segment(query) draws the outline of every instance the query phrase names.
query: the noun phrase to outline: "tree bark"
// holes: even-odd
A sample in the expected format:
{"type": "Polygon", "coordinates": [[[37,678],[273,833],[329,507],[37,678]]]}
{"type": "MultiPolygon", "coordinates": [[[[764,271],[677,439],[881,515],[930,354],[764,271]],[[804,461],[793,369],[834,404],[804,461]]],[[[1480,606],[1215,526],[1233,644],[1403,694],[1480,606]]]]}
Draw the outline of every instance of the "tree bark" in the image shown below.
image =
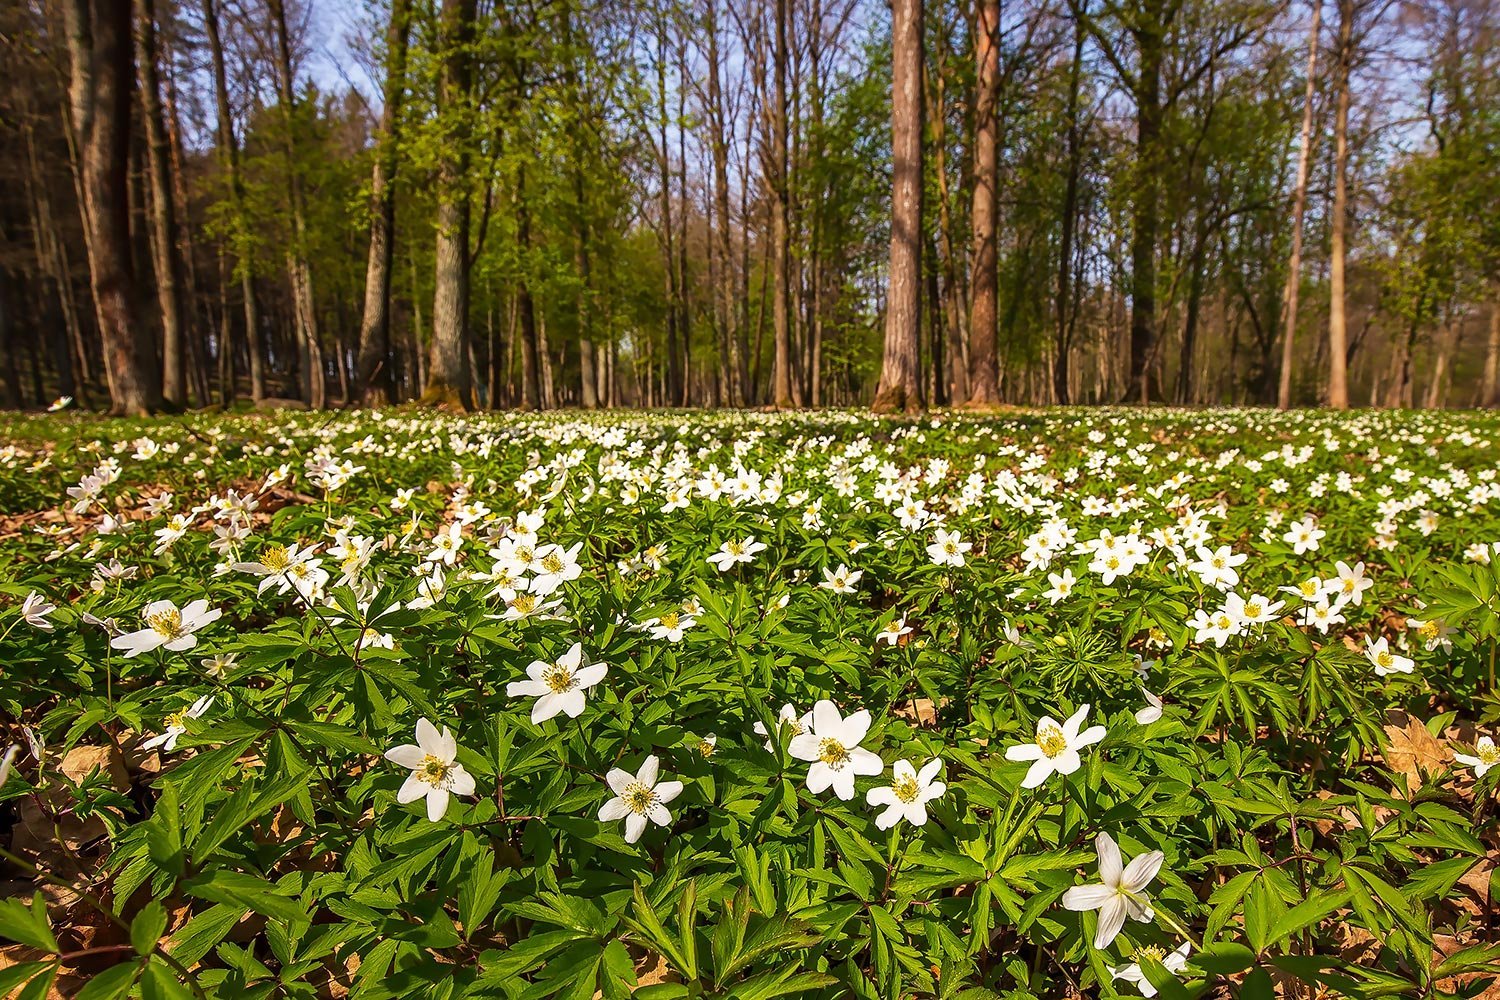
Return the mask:
{"type": "Polygon", "coordinates": [[[921,311],[922,201],[922,85],[923,19],[922,0],[892,0],[893,87],[892,92],[892,159],[893,193],[886,324],[881,375],[872,408],[876,412],[919,412],[923,409],[918,344],[921,311]]]}
{"type": "MultiPolygon", "coordinates": [[[[229,176],[230,199],[238,277],[241,285],[252,400],[258,406],[265,397],[264,352],[262,347],[259,310],[255,294],[245,221],[245,189],[240,167],[239,149],[230,108],[224,54],[218,23],[217,0],[203,0],[202,6],[213,71],[216,109],[216,144],[229,176]]],[[[226,407],[233,402],[234,390],[232,345],[225,329],[226,344],[221,348],[229,353],[228,381],[222,390],[226,407]]]]}
{"type": "Polygon", "coordinates": [[[1348,126],[1350,102],[1350,77],[1353,54],[1352,36],[1356,0],[1339,0],[1340,20],[1335,69],[1336,107],[1334,129],[1335,152],[1334,173],[1334,197],[1329,225],[1331,250],[1330,275],[1329,358],[1328,406],[1337,409],[1348,409],[1346,265],[1348,126]]]}
{"type": "Polygon", "coordinates": [[[1159,151],[1164,113],[1161,100],[1161,76],[1165,53],[1164,27],[1155,18],[1139,29],[1139,67],[1134,96],[1137,112],[1136,172],[1131,254],[1130,390],[1141,404],[1149,403],[1151,398],[1150,368],[1156,349],[1156,254],[1160,217],[1158,172],[1160,165],[1159,151]]]}
{"type": "Polygon", "coordinates": [[[1283,300],[1284,325],[1281,366],[1279,377],[1277,404],[1281,410],[1291,406],[1291,384],[1294,361],[1294,340],[1297,323],[1304,222],[1312,141],[1312,131],[1322,0],[1313,0],[1313,15],[1309,35],[1303,116],[1301,126],[1299,153],[1293,202],[1292,239],[1287,278],[1283,300]]]}
{"type": "Polygon", "coordinates": [[[442,0],[440,19],[442,55],[438,87],[438,114],[450,120],[441,140],[436,187],[437,213],[432,330],[426,380],[421,402],[468,410],[472,404],[468,347],[470,197],[467,178],[470,134],[468,104],[472,87],[472,67],[468,49],[476,15],[476,0],[442,0]]]}
{"type": "Polygon", "coordinates": [[[90,276],[102,342],[113,413],[120,415],[146,415],[161,407],[160,380],[155,351],[140,322],[129,228],[128,182],[132,72],[131,5],[110,0],[66,0],[64,14],[70,66],[69,91],[70,110],[81,151],[82,213],[86,229],[90,276]]]}
{"type": "Polygon", "coordinates": [[[970,403],[981,407],[999,402],[997,348],[998,294],[997,227],[999,170],[997,105],[999,94],[999,0],[977,0],[975,24],[975,56],[977,71],[975,162],[972,205],[973,227],[973,270],[970,315],[970,403]]]}
{"type": "Polygon", "coordinates": [[[1053,377],[1054,401],[1059,404],[1070,403],[1070,353],[1076,310],[1072,308],[1070,285],[1072,277],[1074,239],[1077,221],[1078,188],[1081,171],[1081,145],[1079,107],[1085,29],[1083,19],[1088,14],[1086,8],[1074,11],[1074,48],[1069,73],[1069,89],[1067,109],[1067,170],[1062,208],[1057,289],[1054,308],[1056,326],[1053,377]]]}
{"type": "Polygon", "coordinates": [[[293,307],[303,398],[311,408],[322,409],[327,401],[320,333],[307,244],[308,235],[306,197],[297,151],[295,106],[296,96],[284,0],[267,0],[275,41],[275,78],[281,119],[283,151],[286,158],[287,184],[292,226],[292,243],[286,254],[286,262],[293,293],[293,307]]]}
{"type": "Polygon", "coordinates": [[[383,105],[372,174],[370,204],[371,225],[355,381],[356,390],[365,406],[395,402],[395,368],[390,339],[390,294],[395,235],[395,181],[399,162],[398,155],[401,112],[405,94],[407,55],[411,21],[411,0],[393,0],[386,36],[386,75],[383,87],[383,105]]]}
{"type": "Polygon", "coordinates": [[[1481,405],[1488,408],[1500,406],[1500,278],[1492,278],[1490,283],[1491,291],[1491,305],[1488,337],[1482,384],[1481,405]]]}
{"type": "Polygon", "coordinates": [[[139,0],[135,40],[138,71],[140,75],[140,105],[145,129],[153,257],[163,336],[161,344],[163,401],[173,407],[181,408],[187,401],[185,337],[189,335],[182,295],[183,265],[178,240],[175,198],[170,177],[170,153],[163,115],[159,76],[154,0],[139,0]]]}
{"type": "Polygon", "coordinates": [[[789,110],[787,76],[788,51],[787,36],[788,0],[775,0],[775,42],[773,54],[774,106],[772,117],[772,237],[775,271],[773,298],[774,352],[772,383],[774,404],[779,408],[800,405],[793,370],[793,356],[791,338],[791,268],[790,245],[789,110]]]}

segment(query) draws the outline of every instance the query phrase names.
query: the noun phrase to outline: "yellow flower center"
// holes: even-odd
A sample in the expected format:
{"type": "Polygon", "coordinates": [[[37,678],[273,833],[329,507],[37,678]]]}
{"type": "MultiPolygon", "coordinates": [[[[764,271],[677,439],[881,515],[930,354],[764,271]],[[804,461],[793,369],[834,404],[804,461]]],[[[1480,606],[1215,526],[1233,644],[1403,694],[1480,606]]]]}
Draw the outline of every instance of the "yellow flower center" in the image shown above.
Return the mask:
{"type": "Polygon", "coordinates": [[[261,563],[273,572],[281,572],[289,565],[290,561],[286,548],[281,545],[273,545],[264,552],[261,559],[261,563]]]}
{"type": "Polygon", "coordinates": [[[529,614],[536,608],[536,598],[531,593],[522,593],[517,595],[511,603],[511,607],[521,614],[529,614]]]}
{"type": "Polygon", "coordinates": [[[1165,958],[1165,953],[1162,948],[1154,945],[1148,945],[1142,947],[1136,951],[1135,958],[1138,963],[1146,959],[1153,959],[1159,963],[1165,958]]]}
{"type": "Polygon", "coordinates": [[[550,553],[541,560],[543,569],[552,574],[560,573],[564,568],[564,563],[560,556],[555,553],[550,553]]]}
{"type": "Polygon", "coordinates": [[[1500,763],[1500,746],[1490,746],[1477,748],[1476,753],[1477,757],[1487,766],[1494,766],[1500,763]]]}
{"type": "Polygon", "coordinates": [[[661,626],[669,630],[674,630],[678,627],[680,620],[680,616],[675,612],[667,612],[660,616],[659,623],[661,626]]]}
{"type": "Polygon", "coordinates": [[[1053,725],[1046,725],[1039,729],[1036,740],[1036,744],[1048,758],[1055,758],[1067,750],[1067,740],[1059,726],[1053,725]]]}
{"type": "Polygon", "coordinates": [[[1393,662],[1393,655],[1387,651],[1381,651],[1376,658],[1376,663],[1383,668],[1389,668],[1393,662]]]}
{"type": "Polygon", "coordinates": [[[184,711],[180,711],[169,714],[164,720],[164,724],[166,728],[171,729],[175,728],[180,729],[185,728],[185,722],[186,716],[184,711]]]}
{"type": "Polygon", "coordinates": [[[823,738],[820,743],[819,757],[821,761],[836,770],[840,770],[847,765],[851,758],[849,751],[838,740],[831,738],[823,738]]]}
{"type": "Polygon", "coordinates": [[[1310,578],[1299,585],[1302,593],[1307,596],[1311,596],[1316,594],[1320,588],[1320,581],[1316,578],[1310,578]]]}
{"type": "Polygon", "coordinates": [[[656,801],[656,795],[652,789],[639,781],[632,781],[627,787],[621,798],[625,804],[634,814],[646,814],[656,801]]]}
{"type": "Polygon", "coordinates": [[[893,783],[892,790],[898,800],[904,803],[910,803],[916,800],[920,792],[919,786],[914,777],[906,776],[893,783]]]}
{"type": "Polygon", "coordinates": [[[700,741],[697,748],[701,756],[708,758],[714,754],[716,748],[716,744],[706,739],[700,741]]]}
{"type": "Polygon", "coordinates": [[[1434,620],[1423,623],[1418,632],[1424,640],[1430,641],[1437,638],[1440,634],[1441,624],[1438,620],[1434,620]]]}
{"type": "Polygon", "coordinates": [[[1262,612],[1262,606],[1257,602],[1252,602],[1245,605],[1245,613],[1247,617],[1254,618],[1259,617],[1262,612]]]}
{"type": "Polygon", "coordinates": [[[571,670],[560,664],[554,664],[543,673],[543,681],[553,693],[558,694],[564,693],[570,690],[574,683],[574,676],[571,670]]]}
{"type": "Polygon", "coordinates": [[[740,543],[734,542],[726,544],[726,552],[731,555],[736,556],[743,554],[744,548],[740,543]]]}
{"type": "Polygon", "coordinates": [[[422,780],[436,787],[442,784],[447,778],[452,768],[452,764],[430,754],[424,757],[418,772],[422,780]]]}
{"type": "Polygon", "coordinates": [[[180,612],[174,608],[147,615],[147,623],[156,632],[169,639],[176,639],[184,634],[180,612]]]}

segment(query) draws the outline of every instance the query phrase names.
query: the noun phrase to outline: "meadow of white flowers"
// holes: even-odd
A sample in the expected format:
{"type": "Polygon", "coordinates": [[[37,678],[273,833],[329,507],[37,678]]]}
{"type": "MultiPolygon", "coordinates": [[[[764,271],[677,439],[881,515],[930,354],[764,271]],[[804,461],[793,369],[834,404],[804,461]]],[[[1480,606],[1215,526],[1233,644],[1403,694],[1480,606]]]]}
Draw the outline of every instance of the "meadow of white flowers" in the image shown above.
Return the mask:
{"type": "Polygon", "coordinates": [[[853,413],[577,414],[468,418],[413,412],[178,417],[146,423],[60,414],[0,421],[0,863],[0,995],[115,997],[895,998],[1009,996],[1474,997],[1500,975],[1500,931],[1492,914],[1500,627],[1500,422],[1476,415],[1058,410],[885,421],[853,413]]]}

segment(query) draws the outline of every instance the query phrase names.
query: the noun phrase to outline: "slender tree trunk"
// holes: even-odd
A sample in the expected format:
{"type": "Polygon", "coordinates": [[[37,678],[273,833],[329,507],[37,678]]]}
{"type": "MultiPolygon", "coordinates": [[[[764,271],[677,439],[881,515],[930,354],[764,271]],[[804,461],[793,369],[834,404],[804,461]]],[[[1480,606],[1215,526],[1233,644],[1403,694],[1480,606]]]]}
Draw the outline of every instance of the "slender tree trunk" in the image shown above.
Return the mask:
{"type": "Polygon", "coordinates": [[[892,17],[893,87],[892,98],[892,159],[893,193],[886,325],[881,376],[872,408],[877,412],[918,412],[923,409],[918,342],[921,322],[922,240],[922,83],[923,19],[922,0],[893,0],[892,17]]]}
{"type": "MultiPolygon", "coordinates": [[[[216,112],[216,145],[229,177],[234,250],[237,258],[237,268],[242,294],[252,400],[258,406],[265,397],[264,362],[259,313],[254,287],[244,204],[245,190],[240,165],[238,141],[234,131],[229,99],[224,54],[219,28],[217,0],[202,0],[205,31],[209,44],[213,71],[216,112]]],[[[224,350],[230,354],[229,380],[224,389],[226,406],[232,403],[234,395],[232,343],[226,327],[224,350]]]]}
{"type": "Polygon", "coordinates": [[[970,404],[983,406],[999,402],[997,347],[998,295],[997,229],[999,168],[998,163],[999,32],[1000,0],[977,0],[975,24],[975,58],[977,71],[975,161],[972,203],[973,231],[972,252],[973,270],[970,311],[970,404]]]}
{"type": "Polygon", "coordinates": [[[1500,406],[1500,276],[1490,280],[1491,298],[1490,319],[1481,395],[1481,405],[1488,408],[1500,406]]]}
{"type": "Polygon", "coordinates": [[[1283,304],[1284,313],[1282,354],[1278,388],[1277,405],[1281,410],[1291,406],[1291,387],[1294,362],[1294,340],[1297,323],[1304,222],[1312,141],[1312,130],[1316,85],[1316,72],[1320,30],[1322,0],[1313,0],[1313,13],[1309,36],[1303,116],[1301,126],[1299,153],[1293,202],[1292,241],[1283,304]]]}
{"type": "Polygon", "coordinates": [[[286,262],[292,287],[294,322],[297,332],[303,396],[310,407],[321,410],[326,403],[326,391],[320,333],[307,243],[308,237],[306,198],[298,156],[296,136],[296,97],[284,0],[267,0],[275,38],[275,75],[283,136],[283,151],[286,158],[287,182],[293,233],[292,245],[287,249],[286,262]]]}
{"type": "Polygon", "coordinates": [[[772,379],[774,404],[779,408],[797,405],[791,336],[791,300],[790,209],[789,110],[787,73],[789,57],[787,36],[788,0],[775,0],[775,42],[773,54],[774,106],[771,131],[772,151],[772,239],[775,262],[775,277],[773,297],[774,358],[772,379]]]}
{"type": "Polygon", "coordinates": [[[112,403],[112,413],[143,416],[161,407],[160,380],[155,351],[140,322],[129,230],[128,174],[130,159],[130,111],[132,82],[131,5],[110,0],[66,0],[64,14],[70,62],[69,96],[72,125],[79,139],[81,159],[82,212],[86,230],[91,280],[112,403]]]}
{"type": "Polygon", "coordinates": [[[1165,43],[1162,30],[1153,22],[1139,33],[1139,66],[1136,84],[1137,131],[1131,259],[1130,390],[1143,405],[1151,400],[1151,369],[1157,345],[1156,314],[1156,253],[1160,223],[1159,182],[1161,134],[1164,114],[1160,92],[1165,43]]]}
{"type": "MultiPolygon", "coordinates": [[[[584,166],[586,129],[578,128],[571,132],[571,171],[574,217],[574,259],[580,285],[577,307],[577,330],[579,339],[581,404],[587,409],[599,408],[600,404],[593,324],[592,258],[590,244],[590,220],[584,173],[584,166]]],[[[571,5],[564,7],[564,34],[569,44],[568,69],[570,95],[579,114],[583,114],[586,102],[575,60],[582,58],[574,32],[571,5]]]]}
{"type": "Polygon", "coordinates": [[[476,13],[476,0],[443,0],[440,13],[442,54],[438,91],[438,113],[452,121],[441,140],[436,185],[437,214],[432,329],[427,375],[421,402],[466,410],[472,407],[471,374],[468,358],[470,201],[467,176],[470,130],[467,124],[472,86],[472,70],[469,49],[476,13]]]}
{"type": "Polygon", "coordinates": [[[1436,348],[1428,383],[1423,401],[1423,408],[1434,409],[1439,407],[1448,375],[1448,369],[1456,344],[1459,327],[1459,321],[1450,316],[1445,318],[1436,338],[1436,348]]]}
{"type": "Polygon", "coordinates": [[[187,401],[186,358],[187,315],[183,307],[182,286],[183,265],[178,241],[175,199],[170,178],[170,153],[163,115],[158,66],[158,53],[154,0],[138,0],[135,40],[137,66],[140,77],[140,105],[145,132],[150,202],[151,243],[163,334],[161,349],[163,379],[162,394],[165,404],[180,409],[187,401]]]}
{"type": "Polygon", "coordinates": [[[1328,406],[1345,410],[1349,405],[1347,378],[1346,232],[1348,223],[1347,214],[1348,121],[1351,96],[1349,88],[1353,51],[1352,37],[1355,0],[1339,0],[1340,20],[1338,45],[1335,68],[1336,105],[1334,129],[1335,152],[1334,171],[1334,197],[1329,225],[1331,249],[1330,271],[1329,361],[1328,406]]]}
{"type": "MultiPolygon", "coordinates": [[[[522,347],[522,398],[520,404],[522,410],[538,410],[543,406],[537,325],[529,275],[524,267],[516,291],[520,338],[522,347]]],[[[516,198],[517,214],[517,242],[522,254],[529,254],[531,243],[531,227],[530,208],[527,202],[525,163],[517,166],[516,198]]]]}
{"type": "Polygon", "coordinates": [[[1053,378],[1054,399],[1060,405],[1071,401],[1070,376],[1070,355],[1075,309],[1071,308],[1070,285],[1072,276],[1079,180],[1081,171],[1080,98],[1082,63],[1085,35],[1084,19],[1087,15],[1087,6],[1073,12],[1074,28],[1074,44],[1069,73],[1069,89],[1067,109],[1067,171],[1062,208],[1057,290],[1054,309],[1056,323],[1053,378]]]}
{"type": "Polygon", "coordinates": [[[390,338],[390,298],[396,212],[394,183],[398,167],[399,130],[406,85],[406,64],[411,21],[411,0],[393,0],[386,36],[386,67],[381,118],[371,182],[369,243],[355,382],[362,402],[372,406],[395,401],[395,367],[390,338]]]}

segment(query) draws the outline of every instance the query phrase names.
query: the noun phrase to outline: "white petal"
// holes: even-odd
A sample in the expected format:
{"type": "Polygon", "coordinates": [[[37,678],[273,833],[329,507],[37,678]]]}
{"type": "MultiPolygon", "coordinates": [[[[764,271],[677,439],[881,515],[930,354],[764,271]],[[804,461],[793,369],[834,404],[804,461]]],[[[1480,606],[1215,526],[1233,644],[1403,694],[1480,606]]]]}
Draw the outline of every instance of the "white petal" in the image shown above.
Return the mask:
{"type": "Polygon", "coordinates": [[[407,777],[397,794],[397,802],[404,805],[424,796],[431,787],[427,782],[423,781],[417,772],[407,777]]]}
{"type": "Polygon", "coordinates": [[[630,811],[623,799],[618,796],[607,801],[598,813],[599,820],[605,822],[613,822],[624,818],[630,811]]]}
{"type": "Polygon", "coordinates": [[[655,754],[647,756],[640,766],[635,779],[647,787],[652,788],[656,783],[659,772],[659,759],[655,754]]]}
{"type": "Polygon", "coordinates": [[[1068,910],[1081,911],[1098,909],[1117,894],[1112,887],[1098,884],[1071,887],[1062,896],[1062,904],[1068,910]]]}
{"type": "Polygon", "coordinates": [[[409,744],[393,747],[384,754],[387,759],[401,766],[412,769],[419,768],[425,755],[420,747],[409,744]]]}
{"type": "Polygon", "coordinates": [[[842,725],[842,719],[836,706],[831,700],[823,699],[816,703],[813,710],[813,730],[820,737],[836,737],[842,725]]]}
{"type": "Polygon", "coordinates": [[[672,801],[682,793],[684,786],[681,781],[671,780],[657,783],[653,789],[661,803],[667,803],[672,801]]]}
{"type": "Polygon", "coordinates": [[[1126,891],[1134,893],[1144,889],[1154,878],[1162,866],[1165,857],[1161,851],[1151,851],[1132,860],[1123,872],[1123,884],[1126,891]]]}
{"type": "Polygon", "coordinates": [[[626,838],[627,843],[634,843],[639,840],[647,824],[647,819],[643,814],[631,813],[625,817],[626,838]]]}
{"type": "Polygon", "coordinates": [[[449,792],[440,788],[433,788],[427,795],[427,813],[429,821],[436,822],[442,818],[449,804],[449,792]]]}
{"type": "Polygon", "coordinates": [[[1118,934],[1124,922],[1126,914],[1125,897],[1116,895],[1100,908],[1098,924],[1094,940],[1095,948],[1101,950],[1108,947],[1118,934]]]}
{"type": "Polygon", "coordinates": [[[1055,768],[1053,760],[1043,755],[1033,763],[1029,769],[1021,784],[1021,788],[1034,789],[1043,784],[1054,772],[1055,768]]]}
{"type": "Polygon", "coordinates": [[[1104,885],[1117,887],[1121,884],[1122,874],[1122,862],[1121,853],[1114,839],[1106,832],[1101,832],[1096,838],[1099,872],[1104,885]]]}

